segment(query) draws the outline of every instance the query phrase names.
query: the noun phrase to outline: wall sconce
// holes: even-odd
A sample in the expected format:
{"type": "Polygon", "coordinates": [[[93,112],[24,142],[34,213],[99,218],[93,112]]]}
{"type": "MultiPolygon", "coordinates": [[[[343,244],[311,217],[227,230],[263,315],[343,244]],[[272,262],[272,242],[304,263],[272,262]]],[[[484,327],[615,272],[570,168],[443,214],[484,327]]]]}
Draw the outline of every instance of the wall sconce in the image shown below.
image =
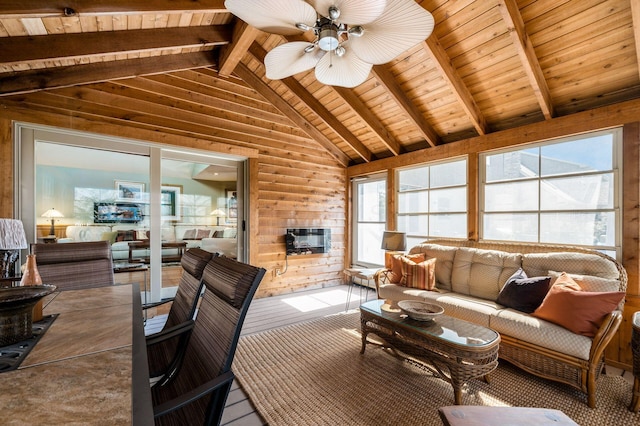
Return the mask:
{"type": "Polygon", "coordinates": [[[51,225],[49,233],[49,236],[55,236],[55,233],[54,222],[56,218],[64,218],[63,214],[53,208],[48,210],[40,217],[44,217],[51,220],[51,225]]]}

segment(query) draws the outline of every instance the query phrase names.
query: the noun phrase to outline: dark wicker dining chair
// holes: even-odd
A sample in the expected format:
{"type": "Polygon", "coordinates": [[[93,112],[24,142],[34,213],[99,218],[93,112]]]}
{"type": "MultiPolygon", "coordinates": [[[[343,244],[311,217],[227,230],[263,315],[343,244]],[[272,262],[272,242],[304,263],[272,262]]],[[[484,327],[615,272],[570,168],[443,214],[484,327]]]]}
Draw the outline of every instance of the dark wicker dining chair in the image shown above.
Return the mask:
{"type": "Polygon", "coordinates": [[[198,248],[191,248],[184,253],[181,260],[181,265],[183,270],[175,297],[158,302],[145,305],[145,309],[162,305],[171,302],[171,306],[165,323],[161,331],[147,336],[147,355],[150,375],[155,385],[169,379],[172,371],[176,369],[179,364],[188,340],[188,334],[178,334],[176,338],[164,338],[168,335],[173,335],[191,320],[194,316],[202,287],[202,277],[205,266],[215,254],[198,248]]]}
{"type": "Polygon", "coordinates": [[[163,385],[152,387],[155,423],[161,425],[216,425],[220,423],[224,407],[234,376],[231,367],[244,319],[251,301],[265,273],[265,269],[245,264],[223,256],[211,258],[205,269],[203,276],[204,292],[193,325],[182,365],[173,378],[163,385]]]}
{"type": "Polygon", "coordinates": [[[114,278],[111,249],[108,241],[89,242],[56,243],[52,244],[40,243],[31,245],[31,253],[36,255],[37,267],[44,284],[56,285],[59,291],[101,287],[114,285],[114,278]]]}

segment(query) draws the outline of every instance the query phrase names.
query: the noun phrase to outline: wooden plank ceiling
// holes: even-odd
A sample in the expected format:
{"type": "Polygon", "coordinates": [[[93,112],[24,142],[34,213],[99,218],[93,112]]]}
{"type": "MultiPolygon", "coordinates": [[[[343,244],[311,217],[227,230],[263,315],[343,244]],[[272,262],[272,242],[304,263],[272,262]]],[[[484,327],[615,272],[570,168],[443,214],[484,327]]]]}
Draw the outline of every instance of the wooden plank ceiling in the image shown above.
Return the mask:
{"type": "Polygon", "coordinates": [[[640,97],[640,2],[633,0],[429,0],[417,2],[434,15],[436,29],[428,39],[387,64],[375,66],[367,81],[353,90],[318,84],[312,71],[274,82],[266,78],[262,59],[268,50],[287,41],[284,37],[262,32],[242,22],[226,11],[223,0],[107,0],[9,1],[0,4],[0,104],[53,112],[64,112],[84,117],[109,116],[154,129],[167,127],[220,142],[250,146],[261,140],[287,143],[316,142],[316,149],[344,166],[378,159],[640,97]]]}

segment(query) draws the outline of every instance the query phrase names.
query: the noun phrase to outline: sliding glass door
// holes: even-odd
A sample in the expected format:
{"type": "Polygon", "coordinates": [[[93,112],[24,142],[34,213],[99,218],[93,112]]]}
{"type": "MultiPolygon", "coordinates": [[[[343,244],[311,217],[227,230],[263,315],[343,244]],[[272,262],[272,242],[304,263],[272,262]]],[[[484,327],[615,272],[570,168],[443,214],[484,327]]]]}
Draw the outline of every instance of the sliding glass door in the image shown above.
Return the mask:
{"type": "Polygon", "coordinates": [[[25,125],[19,129],[20,138],[16,142],[21,161],[17,162],[16,214],[23,221],[29,242],[62,244],[83,241],[109,240],[111,247],[116,283],[144,282],[146,300],[157,300],[174,295],[181,275],[180,259],[185,250],[198,247],[244,260],[244,234],[238,230],[244,222],[243,162],[196,151],[164,149],[153,145],[88,134],[25,125]]]}

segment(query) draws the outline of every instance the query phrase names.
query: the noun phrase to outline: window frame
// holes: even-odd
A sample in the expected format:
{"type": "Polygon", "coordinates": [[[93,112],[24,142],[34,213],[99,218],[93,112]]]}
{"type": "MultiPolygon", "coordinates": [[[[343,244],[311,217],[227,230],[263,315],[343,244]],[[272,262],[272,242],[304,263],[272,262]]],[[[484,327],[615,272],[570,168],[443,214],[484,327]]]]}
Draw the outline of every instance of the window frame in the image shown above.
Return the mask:
{"type": "MultiPolygon", "coordinates": [[[[469,230],[469,155],[462,155],[454,157],[436,161],[421,163],[395,169],[395,189],[396,203],[394,213],[397,225],[400,223],[400,218],[421,215],[427,215],[427,234],[425,235],[407,232],[408,246],[415,245],[410,240],[418,240],[423,241],[436,238],[466,238],[469,230]],[[446,189],[454,189],[456,188],[464,188],[465,192],[464,200],[465,204],[464,211],[436,212],[431,212],[431,192],[446,189]],[[431,188],[431,167],[464,161],[464,184],[456,184],[431,188]],[[431,229],[431,217],[447,215],[452,214],[459,215],[464,213],[464,223],[465,229],[461,236],[452,236],[430,235],[431,229]],[[421,168],[427,168],[429,175],[429,181],[427,187],[414,190],[400,191],[400,174],[405,171],[412,170],[421,168]],[[424,212],[406,212],[400,213],[400,206],[398,201],[401,193],[427,192],[427,210],[424,212]]],[[[398,225],[397,230],[402,231],[398,225]]]]}
{"type": "MultiPolygon", "coordinates": [[[[478,190],[478,230],[479,240],[490,241],[523,242],[538,244],[559,245],[570,245],[582,247],[604,252],[620,259],[622,247],[622,156],[623,130],[620,126],[609,129],[518,145],[500,149],[482,152],[478,154],[479,163],[478,172],[479,181],[478,190]],[[537,176],[512,179],[504,179],[487,182],[487,173],[486,160],[488,156],[537,148],[598,137],[605,135],[612,135],[612,170],[592,170],[581,172],[569,172],[560,174],[542,175],[542,170],[538,170],[537,176]],[[542,209],[542,195],[541,186],[543,181],[551,179],[559,179],[602,175],[606,173],[611,173],[613,177],[613,207],[604,209],[542,209]],[[541,242],[541,236],[544,232],[540,228],[543,214],[564,213],[592,213],[595,212],[612,212],[614,216],[614,245],[592,245],[556,242],[541,242]],[[528,182],[536,182],[538,187],[537,204],[537,210],[521,210],[487,211],[486,206],[487,186],[512,182],[528,182]],[[537,218],[537,236],[536,241],[509,240],[495,240],[485,238],[485,215],[494,213],[507,214],[511,213],[528,214],[535,214],[537,218]]],[[[538,167],[540,168],[542,161],[542,155],[538,155],[538,167]]]]}
{"type": "Polygon", "coordinates": [[[364,177],[353,178],[351,182],[352,200],[353,211],[352,214],[352,253],[351,260],[352,266],[371,268],[383,266],[383,263],[372,263],[358,258],[359,254],[359,225],[362,223],[382,223],[384,226],[384,230],[387,230],[387,221],[389,214],[387,187],[387,173],[377,173],[377,174],[364,177]],[[385,182],[385,196],[387,200],[385,207],[385,214],[381,222],[365,221],[359,221],[359,206],[359,193],[358,189],[359,185],[374,182],[385,182]]]}

